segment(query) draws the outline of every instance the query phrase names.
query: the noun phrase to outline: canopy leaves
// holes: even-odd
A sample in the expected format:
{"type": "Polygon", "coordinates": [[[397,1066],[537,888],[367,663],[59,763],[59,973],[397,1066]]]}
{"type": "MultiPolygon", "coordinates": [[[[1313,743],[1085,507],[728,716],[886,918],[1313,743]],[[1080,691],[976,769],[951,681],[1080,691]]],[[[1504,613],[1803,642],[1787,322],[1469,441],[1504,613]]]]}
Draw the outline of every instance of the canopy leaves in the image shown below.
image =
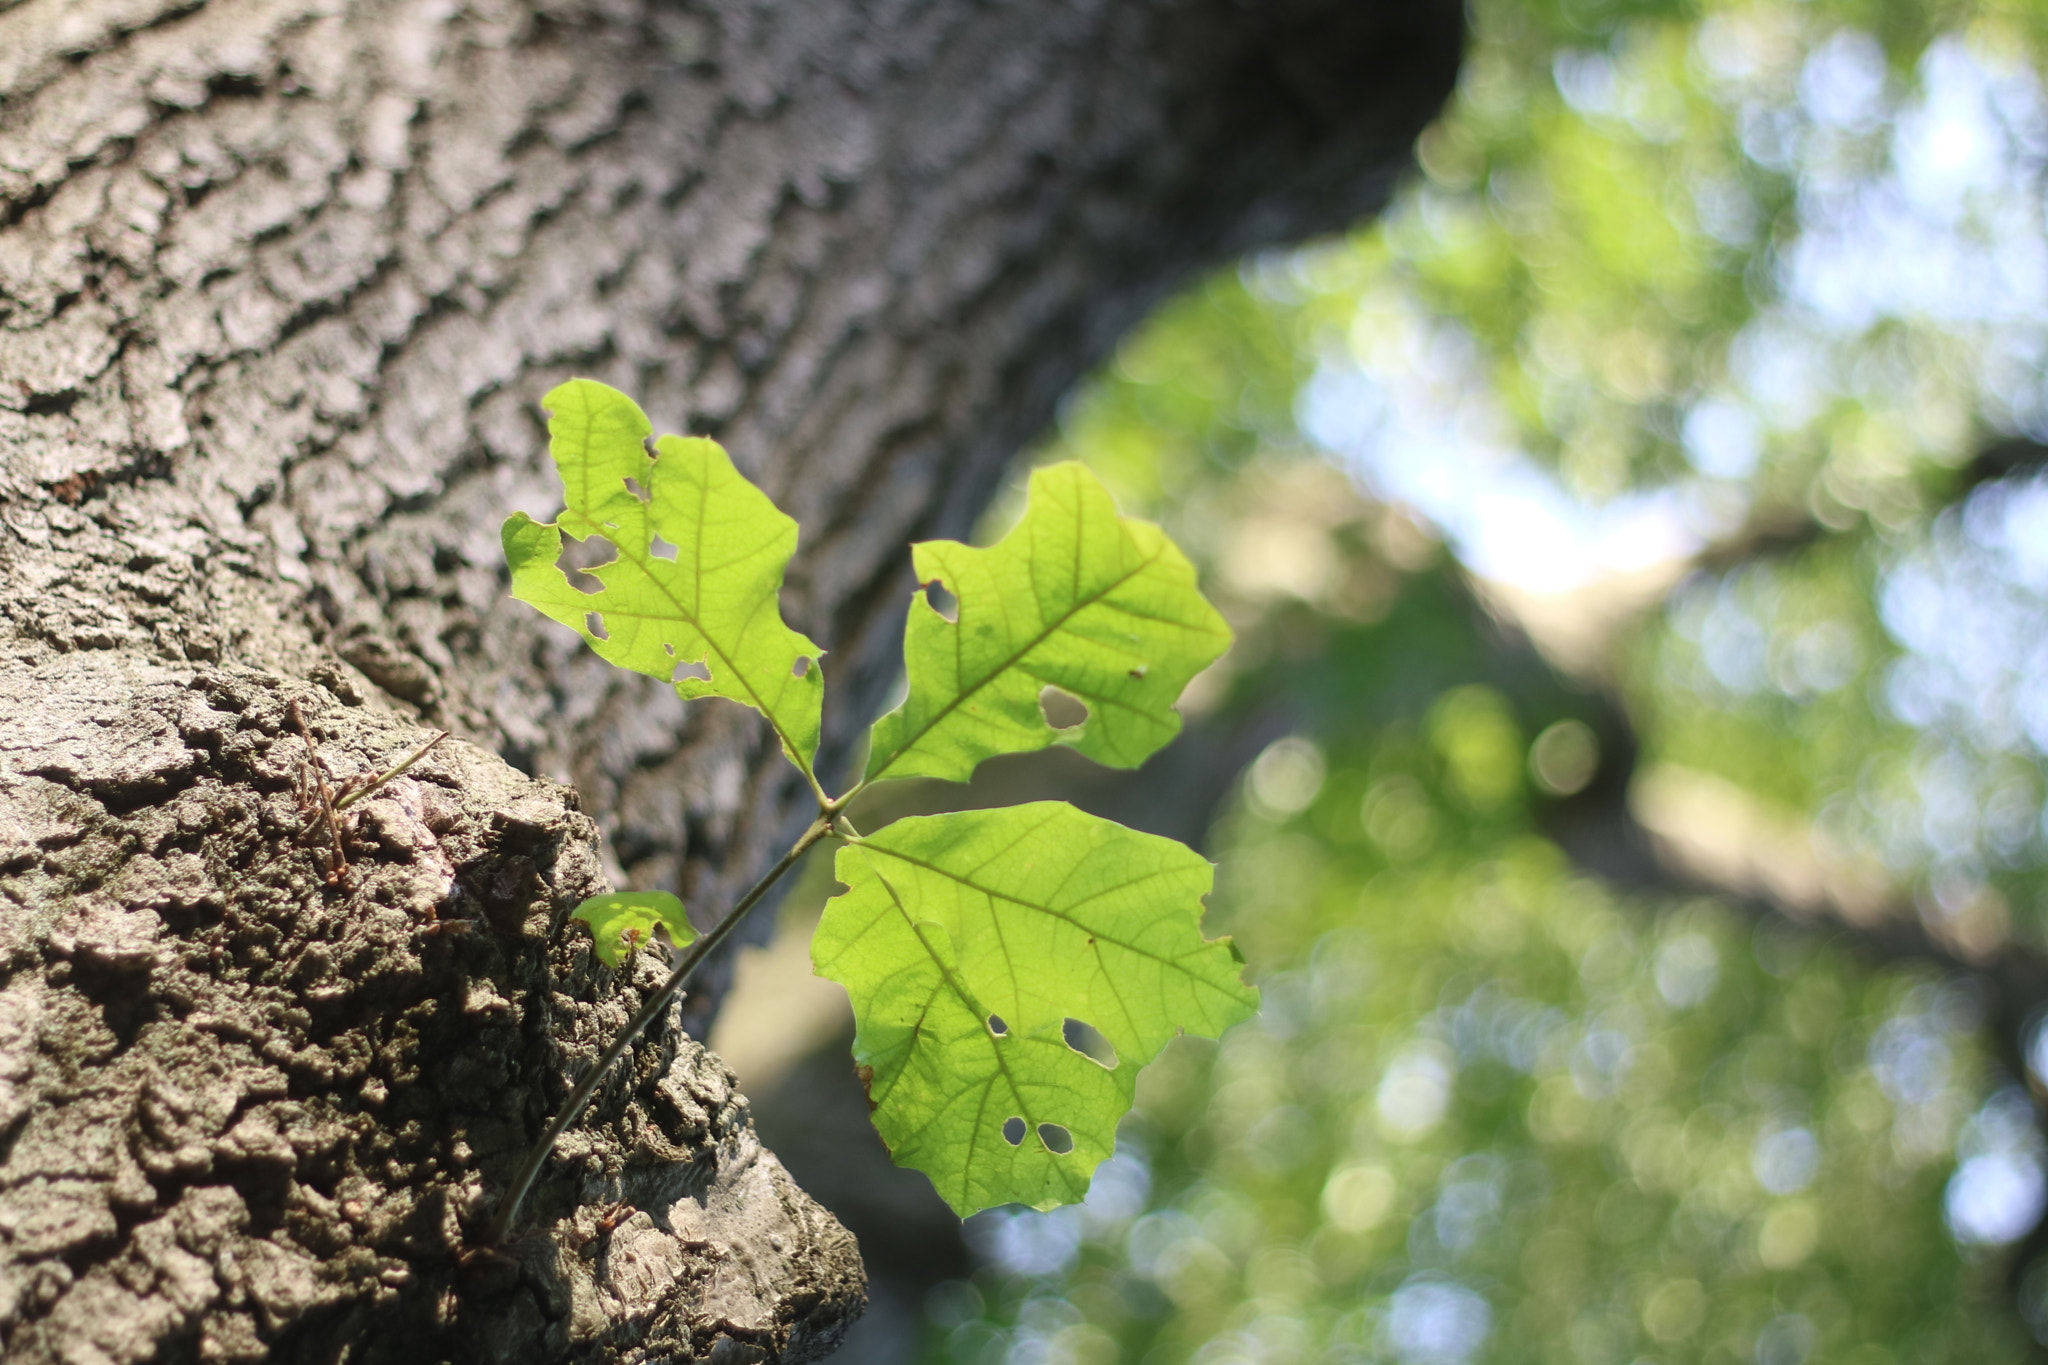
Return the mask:
{"type": "Polygon", "coordinates": [[[777,597],[797,540],[797,524],[737,472],[723,448],[708,439],[662,436],[649,455],[650,422],[632,399],[596,381],[575,378],[547,394],[551,452],[563,479],[567,505],[555,523],[541,523],[517,512],[504,525],[502,537],[515,597],[579,632],[599,655],[619,666],[670,681],[684,699],[718,695],[752,706],[773,724],[793,762],[809,776],[819,737],[823,683],[817,646],[783,622],[777,597]],[[603,585],[595,592],[580,591],[558,565],[564,532],[579,542],[598,536],[616,549],[616,559],[583,571],[603,585]]]}
{"type": "Polygon", "coordinates": [[[1024,519],[1001,543],[983,550],[948,541],[920,543],[912,551],[920,583],[937,583],[958,598],[958,620],[947,620],[922,593],[912,602],[904,649],[909,688],[905,702],[874,726],[867,779],[925,776],[965,781],[986,757],[1065,744],[1110,767],[1136,767],[1177,733],[1181,722],[1172,707],[1189,680],[1221,654],[1231,640],[1228,627],[1198,591],[1193,567],[1157,526],[1119,516],[1107,491],[1082,465],[1066,462],[1033,472],[1024,519]],[[1087,707],[1086,719],[1062,729],[1047,719],[1040,695],[1051,686],[1087,707]]]}
{"type": "Polygon", "coordinates": [[[634,893],[609,893],[587,898],[569,916],[588,925],[595,941],[595,951],[606,965],[617,968],[638,948],[651,940],[655,927],[665,927],[673,944],[679,948],[693,941],[696,936],[679,898],[666,892],[642,892],[634,893]]]}
{"type": "Polygon", "coordinates": [[[898,1163],[922,1170],[959,1214],[1012,1201],[1045,1208],[1083,1198],[1096,1165],[1112,1153],[1117,1122],[1131,1105],[1136,1073],[1179,1031],[1215,1036],[1256,1009],[1257,993],[1239,980],[1240,958],[1227,940],[1204,940],[1199,925],[1213,870],[1204,858],[1174,841],[1132,831],[1056,801],[906,819],[839,851],[835,874],[849,889],[828,903],[811,946],[817,972],[846,986],[856,1012],[855,1054],[868,1085],[876,1127],[898,1163]],[[1076,1045],[1084,1034],[1074,1024],[1091,1026],[1114,1049],[1113,1066],[1094,1059],[1076,1045]]]}

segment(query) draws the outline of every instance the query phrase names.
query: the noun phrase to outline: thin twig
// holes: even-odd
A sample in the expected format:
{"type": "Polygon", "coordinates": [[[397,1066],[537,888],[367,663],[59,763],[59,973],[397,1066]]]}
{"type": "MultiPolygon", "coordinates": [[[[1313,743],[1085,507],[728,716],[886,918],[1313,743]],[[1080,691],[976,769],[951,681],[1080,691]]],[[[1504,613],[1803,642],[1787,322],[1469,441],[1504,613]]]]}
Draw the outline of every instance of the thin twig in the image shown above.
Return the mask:
{"type": "Polygon", "coordinates": [[[442,731],[414,751],[392,768],[370,780],[367,784],[342,796],[334,805],[334,810],[338,812],[371,795],[385,784],[404,773],[441,742],[449,737],[450,732],[442,731]]]}
{"type": "Polygon", "coordinates": [[[562,1133],[576,1121],[593,1097],[608,1072],[645,1028],[663,1013],[700,963],[725,941],[772,886],[814,845],[832,833],[831,817],[821,814],[791,849],[735,904],[733,908],[710,932],[695,940],[662,986],[640,1008],[595,1063],[542,1134],[516,1172],[480,1240],[485,1247],[497,1244],[508,1232],[525,1197],[562,1133]]]}
{"type": "Polygon", "coordinates": [[[336,864],[329,877],[337,881],[346,876],[348,869],[334,790],[329,778],[329,771],[295,698],[287,703],[288,716],[300,734],[310,756],[310,769],[317,796],[317,810],[331,837],[336,864]]]}

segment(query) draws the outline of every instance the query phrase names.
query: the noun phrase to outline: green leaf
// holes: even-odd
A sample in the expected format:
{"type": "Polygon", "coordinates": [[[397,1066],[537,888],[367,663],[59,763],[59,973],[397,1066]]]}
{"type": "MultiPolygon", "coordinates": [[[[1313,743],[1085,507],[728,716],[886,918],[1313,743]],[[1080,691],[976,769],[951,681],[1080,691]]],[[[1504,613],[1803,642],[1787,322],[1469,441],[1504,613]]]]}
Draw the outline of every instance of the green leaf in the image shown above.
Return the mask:
{"type": "Polygon", "coordinates": [[[855,1051],[880,1133],[898,1163],[922,1170],[959,1214],[1012,1201],[1044,1209],[1083,1198],[1096,1164],[1112,1153],[1117,1122],[1131,1105],[1136,1074],[1179,1031],[1214,1036],[1256,1010],[1258,994],[1239,980],[1241,960],[1228,940],[1205,940],[1200,932],[1201,900],[1212,885],[1212,866],[1177,842],[1132,831],[1057,801],[906,819],[839,851],[835,871],[849,889],[828,903],[812,943],[816,970],[847,987],[857,1017],[855,1051]],[[1111,1068],[1068,1043],[1068,1020],[1093,1027],[1115,1051],[1111,1068]],[[1070,1135],[1072,1151],[1058,1153],[1055,1129],[1070,1135]]]}
{"type": "Polygon", "coordinates": [[[1031,476],[1026,514],[1010,535],[988,550],[940,540],[914,546],[914,564],[920,583],[939,583],[958,599],[958,621],[948,621],[921,593],[912,601],[904,651],[910,690],[903,704],[875,724],[867,778],[926,776],[963,781],[989,756],[1066,744],[1110,767],[1136,767],[1178,732],[1181,720],[1172,707],[1189,680],[1227,648],[1231,632],[1198,590],[1193,567],[1156,525],[1118,516],[1106,489],[1082,465],[1070,462],[1040,468],[1031,476]],[[1088,716],[1078,727],[1057,728],[1046,719],[1039,697],[1051,685],[1087,706],[1088,716]]]}
{"type": "Polygon", "coordinates": [[[555,523],[539,523],[517,512],[504,524],[502,539],[515,597],[580,632],[598,654],[619,666],[671,681],[681,697],[723,696],[752,706],[774,725],[791,760],[808,775],[819,739],[823,683],[817,646],[783,622],[777,597],[797,539],[797,525],[736,471],[724,450],[709,439],[662,436],[650,457],[645,444],[652,428],[640,408],[620,392],[592,380],[574,379],[547,394],[551,451],[565,484],[567,506],[555,523]],[[617,558],[586,572],[604,586],[585,594],[558,567],[564,532],[580,541],[596,536],[614,546],[617,558]]]}
{"type": "Polygon", "coordinates": [[[663,892],[609,893],[589,898],[571,912],[570,919],[583,921],[591,928],[598,957],[609,966],[618,967],[641,945],[649,941],[656,926],[666,927],[672,943],[681,948],[697,936],[685,913],[683,904],[676,896],[663,892]]]}

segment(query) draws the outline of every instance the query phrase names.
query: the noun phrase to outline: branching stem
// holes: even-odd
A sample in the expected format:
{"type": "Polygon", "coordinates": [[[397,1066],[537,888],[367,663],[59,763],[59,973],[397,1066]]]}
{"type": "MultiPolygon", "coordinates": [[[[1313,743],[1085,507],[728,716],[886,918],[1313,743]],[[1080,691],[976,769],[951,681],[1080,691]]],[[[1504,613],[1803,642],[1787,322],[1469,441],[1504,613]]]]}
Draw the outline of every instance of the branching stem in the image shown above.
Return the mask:
{"type": "Polygon", "coordinates": [[[826,808],[789,851],[737,901],[730,912],[710,931],[692,943],[663,985],[641,1006],[591,1068],[529,1152],[508,1187],[480,1240],[484,1246],[496,1245],[510,1229],[524,1199],[559,1138],[583,1112],[612,1067],[647,1026],[664,1011],[704,959],[717,949],[773,886],[812,847],[833,832],[832,802],[822,802],[826,808]]]}

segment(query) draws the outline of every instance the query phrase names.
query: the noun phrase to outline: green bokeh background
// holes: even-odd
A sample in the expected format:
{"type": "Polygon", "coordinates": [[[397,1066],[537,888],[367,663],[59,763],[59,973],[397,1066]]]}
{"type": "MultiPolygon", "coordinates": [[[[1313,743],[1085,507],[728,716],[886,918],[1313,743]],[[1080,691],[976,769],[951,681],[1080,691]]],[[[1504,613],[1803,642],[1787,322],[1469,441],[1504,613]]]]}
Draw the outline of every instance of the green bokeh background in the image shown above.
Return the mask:
{"type": "Polygon", "coordinates": [[[1081,457],[1191,551],[1241,639],[1187,705],[1212,720],[1267,707],[1291,730],[1253,764],[1209,846],[1222,867],[1207,926],[1236,935],[1267,1004],[1219,1044],[1177,1042],[1153,1070],[1086,1207],[1043,1215],[996,1210],[969,1224],[985,1266],[928,1298],[925,1359],[935,1362],[1664,1362],[1997,1362],[2039,1358],[2048,1288],[2025,1240],[2043,1195],[2029,1006],[1986,984],[2036,960],[2048,921],[2041,805],[2048,790],[2048,493],[2032,479],[2048,424],[2043,7],[1824,0],[1694,4],[1479,1],[1457,98],[1419,145],[1420,172],[1379,222],[1344,240],[1247,262],[1170,303],[1071,404],[1043,458],[1081,457]],[[1668,789],[1739,812],[1754,859],[1821,866],[1874,921],[1803,910],[1784,881],[1609,880],[1567,855],[1558,832],[1589,772],[1610,817],[1668,789]],[[1542,585],[1552,615],[1603,622],[1565,650],[1515,606],[1512,558],[1482,492],[1529,486],[1592,529],[1662,516],[1668,551],[1542,585]],[[1884,923],[1906,924],[1935,960],[1900,953],[1884,923]]]}

